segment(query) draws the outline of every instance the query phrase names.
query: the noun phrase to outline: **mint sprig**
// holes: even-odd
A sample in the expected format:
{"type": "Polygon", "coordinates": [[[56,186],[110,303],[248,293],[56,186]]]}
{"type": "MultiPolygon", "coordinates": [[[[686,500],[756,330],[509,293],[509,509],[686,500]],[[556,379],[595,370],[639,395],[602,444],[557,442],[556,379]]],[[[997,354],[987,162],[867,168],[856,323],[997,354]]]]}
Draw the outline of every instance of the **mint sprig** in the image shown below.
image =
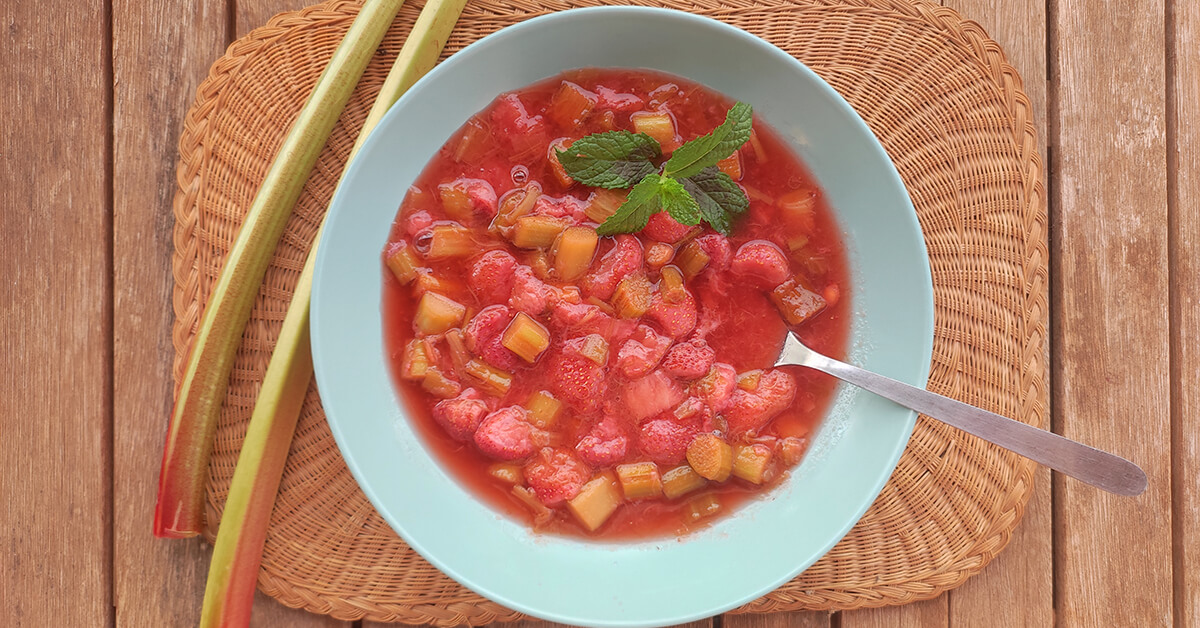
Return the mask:
{"type": "Polygon", "coordinates": [[[641,231],[654,213],[665,211],[680,224],[695,225],[703,220],[720,233],[728,235],[734,217],[747,209],[749,202],[739,185],[715,166],[718,162],[730,156],[749,139],[752,126],[752,107],[739,101],[729,111],[724,122],[708,134],[691,140],[676,150],[661,168],[652,161],[661,157],[661,146],[650,136],[622,131],[612,131],[590,135],[575,141],[566,150],[556,151],[559,161],[572,179],[589,186],[613,189],[632,187],[624,204],[597,228],[597,233],[603,236],[641,231]]]}

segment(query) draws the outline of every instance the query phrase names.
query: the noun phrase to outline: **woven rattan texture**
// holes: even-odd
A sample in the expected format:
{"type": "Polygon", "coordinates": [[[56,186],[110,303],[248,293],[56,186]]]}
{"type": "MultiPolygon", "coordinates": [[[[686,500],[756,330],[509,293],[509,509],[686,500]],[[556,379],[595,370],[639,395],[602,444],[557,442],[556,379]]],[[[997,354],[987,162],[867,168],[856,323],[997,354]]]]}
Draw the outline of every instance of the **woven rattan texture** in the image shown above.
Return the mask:
{"type": "MultiPolygon", "coordinates": [[[[1046,425],[1047,229],[1038,153],[1029,103],[1002,52],[977,25],[931,3],[894,0],[642,0],[636,3],[671,7],[715,17],[763,37],[801,59],[843,94],[872,127],[897,165],[920,215],[933,272],[937,322],[930,389],[1039,426],[1046,425]]],[[[804,609],[845,609],[903,603],[935,596],[977,572],[1007,544],[1030,493],[1033,463],[922,418],[893,477],[867,514],[838,546],[798,578],[740,610],[752,612],[804,609]]],[[[175,216],[174,297],[177,382],[201,309],[250,201],[290,123],[357,10],[357,3],[334,0],[296,13],[283,14],[231,45],[200,87],[181,136],[175,216]]],[[[274,511],[259,580],[260,588],[285,604],[340,618],[439,624],[483,623],[520,616],[457,585],[410,550],[374,511],[349,474],[328,429],[315,388],[309,390],[274,511]]],[[[210,523],[219,517],[260,380],[308,247],[369,105],[422,3],[410,0],[375,57],[312,174],[265,278],[234,369],[212,458],[209,491],[210,523]]],[[[471,0],[447,47],[447,54],[494,30],[540,14],[590,4],[596,0],[471,0]]]]}

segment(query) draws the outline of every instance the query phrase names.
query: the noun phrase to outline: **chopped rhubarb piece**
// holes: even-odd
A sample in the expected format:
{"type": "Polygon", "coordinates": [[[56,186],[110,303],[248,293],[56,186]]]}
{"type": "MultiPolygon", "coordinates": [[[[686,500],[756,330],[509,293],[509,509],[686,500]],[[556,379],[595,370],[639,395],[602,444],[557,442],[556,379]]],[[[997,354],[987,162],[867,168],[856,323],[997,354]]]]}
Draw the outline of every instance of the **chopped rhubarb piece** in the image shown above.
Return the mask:
{"type": "Polygon", "coordinates": [[[557,238],[570,224],[569,219],[545,215],[530,214],[516,219],[511,238],[513,245],[519,248],[549,248],[557,238]]]}
{"type": "Polygon", "coordinates": [[[715,360],[715,351],[702,339],[694,338],[690,341],[677,344],[669,351],[663,362],[663,369],[667,374],[682,380],[691,380],[701,377],[708,373],[715,360]]]}
{"type": "Polygon", "coordinates": [[[605,189],[601,188],[593,191],[589,197],[584,211],[586,218],[597,223],[602,223],[615,213],[620,206],[626,201],[628,191],[616,189],[605,189]]]}
{"type": "Polygon", "coordinates": [[[686,456],[689,464],[700,476],[712,481],[723,482],[729,478],[733,467],[733,456],[731,446],[723,439],[715,434],[703,433],[694,437],[687,447],[686,456]]]}
{"type": "Polygon", "coordinates": [[[550,429],[556,424],[562,409],[563,403],[545,390],[536,392],[526,401],[525,406],[528,412],[528,418],[533,425],[541,429],[550,429]]]}
{"type": "Polygon", "coordinates": [[[494,463],[488,467],[487,471],[490,476],[504,483],[512,485],[518,485],[524,483],[524,478],[521,467],[512,463],[494,463]]]}
{"type": "Polygon", "coordinates": [[[540,450],[523,468],[523,474],[529,486],[544,505],[552,507],[558,506],[577,495],[582,487],[591,477],[592,473],[588,466],[569,449],[547,447],[540,450]]]}
{"type": "Polygon", "coordinates": [[[773,290],[771,294],[771,299],[789,325],[799,325],[826,308],[827,301],[822,296],[806,288],[797,277],[783,283],[773,290]]]}
{"type": "Polygon", "coordinates": [[[461,384],[451,377],[442,372],[440,369],[434,366],[430,366],[426,371],[426,374],[421,383],[422,388],[432,396],[444,399],[452,398],[458,395],[462,389],[461,384]]]}
{"type": "Polygon", "coordinates": [[[694,227],[681,224],[663,210],[651,216],[646,226],[641,233],[652,240],[672,244],[680,241],[692,231],[694,227]]]}
{"type": "Polygon", "coordinates": [[[784,464],[788,466],[792,466],[798,463],[802,458],[807,448],[807,439],[799,437],[790,436],[783,439],[779,444],[779,450],[780,456],[784,464]]]}
{"type": "Polygon", "coordinates": [[[615,312],[621,319],[640,319],[650,307],[653,287],[647,278],[641,274],[637,274],[625,278],[619,282],[612,296],[612,301],[615,312]]]}
{"type": "Polygon", "coordinates": [[[414,325],[419,332],[424,335],[429,335],[441,333],[460,324],[465,314],[465,306],[455,301],[434,292],[427,292],[422,296],[414,316],[414,325]]]}
{"type": "Polygon", "coordinates": [[[732,470],[734,476],[754,484],[760,484],[769,479],[769,465],[772,459],[772,449],[764,444],[744,444],[737,446],[734,450],[734,460],[732,470]]]}
{"type": "Polygon", "coordinates": [[[591,264],[597,248],[599,238],[595,230],[589,227],[570,227],[561,233],[554,245],[553,252],[553,266],[559,280],[564,281],[573,281],[584,275],[591,264]]]}
{"type": "Polygon", "coordinates": [[[669,470],[662,475],[663,494],[669,499],[674,499],[688,493],[704,487],[708,482],[688,465],[685,464],[669,470]]]}
{"type": "Polygon", "coordinates": [[[627,500],[633,500],[660,497],[663,493],[663,483],[656,464],[652,462],[639,462],[637,463],[618,465],[615,470],[624,495],[627,500]]]}
{"type": "Polygon", "coordinates": [[[468,162],[473,163],[478,161],[494,147],[491,135],[486,121],[478,117],[472,117],[463,128],[454,149],[453,156],[454,161],[461,163],[468,162]]]}
{"type": "Polygon", "coordinates": [[[659,334],[647,325],[639,325],[631,336],[623,343],[618,351],[616,365],[627,378],[638,378],[650,373],[660,362],[666,354],[671,344],[671,338],[659,334]]]}
{"type": "Polygon", "coordinates": [[[662,111],[656,112],[640,112],[632,114],[631,119],[635,132],[644,133],[657,141],[660,145],[663,153],[668,153],[679,147],[682,143],[677,135],[674,121],[670,114],[662,111]]]}
{"type": "Polygon", "coordinates": [[[816,191],[810,189],[802,188],[782,195],[777,202],[777,206],[780,211],[780,215],[785,224],[793,227],[806,234],[812,233],[815,228],[816,191]]]}
{"type": "Polygon", "coordinates": [[[757,389],[763,373],[762,369],[755,369],[738,374],[737,379],[737,387],[742,390],[753,392],[757,389]]]}
{"type": "Polygon", "coordinates": [[[641,269],[643,261],[643,251],[640,241],[635,237],[625,234],[615,236],[613,249],[603,256],[595,269],[584,278],[581,284],[584,294],[606,300],[611,297],[619,282],[626,277],[641,269]]]}
{"type": "Polygon", "coordinates": [[[425,343],[420,339],[414,339],[406,345],[400,368],[400,375],[402,379],[416,381],[423,380],[432,361],[425,351],[425,343]]]}
{"type": "Polygon", "coordinates": [[[684,517],[685,521],[689,523],[694,523],[703,519],[711,517],[719,513],[722,507],[719,498],[715,495],[711,493],[706,493],[692,498],[687,502],[684,517]]]}
{"type": "Polygon", "coordinates": [[[494,250],[483,254],[477,259],[472,264],[467,277],[467,287],[483,302],[489,304],[502,303],[506,301],[511,293],[517,262],[513,256],[507,252],[500,250],[494,250]]]}
{"type": "Polygon", "coordinates": [[[690,278],[696,276],[707,267],[711,259],[698,241],[694,240],[681,247],[675,262],[675,264],[685,276],[690,278]]]}
{"type": "Polygon", "coordinates": [[[475,432],[474,441],[479,450],[488,456],[498,460],[511,461],[522,459],[534,453],[535,448],[532,438],[532,426],[526,419],[524,410],[516,405],[492,412],[485,417],[475,432]]]}
{"type": "Polygon", "coordinates": [[[607,475],[601,474],[594,478],[582,487],[577,495],[567,502],[570,511],[582,525],[590,531],[595,531],[608,519],[621,503],[622,497],[616,481],[607,475]]]}
{"type": "Polygon", "coordinates": [[[755,240],[743,244],[734,255],[730,269],[732,273],[744,278],[753,285],[762,289],[771,290],[786,281],[789,277],[788,261],[783,252],[773,243],[763,240],[755,240]]]}
{"type": "Polygon", "coordinates": [[[581,439],[576,447],[576,451],[583,460],[594,467],[606,467],[621,461],[625,458],[628,448],[628,439],[619,421],[615,418],[607,416],[594,425],[588,433],[581,439]]]}
{"type": "Polygon", "coordinates": [[[674,247],[660,242],[656,242],[647,249],[645,253],[645,262],[648,268],[652,270],[657,270],[671,262],[675,254],[674,247]]]}
{"type": "Polygon", "coordinates": [[[741,179],[742,175],[741,161],[739,152],[735,151],[732,155],[719,161],[716,166],[731,178],[736,181],[741,179]]]}
{"type": "Polygon", "coordinates": [[[497,213],[497,195],[491,184],[481,179],[461,178],[441,185],[438,189],[443,209],[449,218],[464,224],[476,224],[489,222],[497,213]]]}
{"type": "Polygon", "coordinates": [[[650,375],[628,382],[624,388],[623,400],[632,420],[639,421],[658,414],[675,406],[684,399],[684,391],[674,380],[661,371],[654,371],[650,375]]]}
{"type": "Polygon", "coordinates": [[[460,224],[453,222],[439,222],[418,234],[414,239],[414,246],[427,260],[436,261],[458,258],[468,257],[478,252],[479,246],[474,239],[470,230],[460,224]]]}
{"type": "Polygon", "coordinates": [[[417,277],[420,263],[412,248],[406,241],[401,240],[390,245],[385,255],[386,264],[396,279],[402,284],[408,284],[417,277]]]}
{"type": "Polygon", "coordinates": [[[596,105],[598,98],[596,94],[569,81],[563,81],[551,100],[550,104],[546,111],[548,117],[566,131],[571,131],[580,125],[596,105]]]}
{"type": "Polygon", "coordinates": [[[676,304],[683,302],[688,295],[684,284],[685,280],[682,271],[678,268],[674,266],[666,266],[661,271],[661,280],[659,286],[659,291],[663,298],[667,303],[676,304]]]}
{"type": "Polygon", "coordinates": [[[513,377],[510,372],[502,370],[477,359],[471,359],[464,367],[464,373],[476,382],[481,389],[496,397],[503,397],[510,389],[513,377]]]}
{"type": "Polygon", "coordinates": [[[566,149],[570,142],[566,138],[562,138],[550,143],[547,153],[547,162],[554,177],[561,187],[566,188],[571,186],[576,182],[570,176],[559,159],[558,152],[566,149]]]}
{"type": "Polygon", "coordinates": [[[591,360],[598,365],[602,366],[607,364],[609,351],[609,343],[599,334],[589,334],[581,338],[573,340],[569,342],[579,342],[578,349],[579,354],[591,360]]]}
{"type": "Polygon", "coordinates": [[[465,442],[471,440],[488,410],[487,405],[480,397],[479,393],[474,388],[467,388],[454,398],[440,401],[434,405],[432,412],[433,419],[453,438],[458,441],[465,442]]]}
{"type": "Polygon", "coordinates": [[[501,339],[501,344],[529,363],[533,363],[550,344],[550,333],[544,326],[523,312],[519,312],[512,320],[502,334],[501,339]]]}

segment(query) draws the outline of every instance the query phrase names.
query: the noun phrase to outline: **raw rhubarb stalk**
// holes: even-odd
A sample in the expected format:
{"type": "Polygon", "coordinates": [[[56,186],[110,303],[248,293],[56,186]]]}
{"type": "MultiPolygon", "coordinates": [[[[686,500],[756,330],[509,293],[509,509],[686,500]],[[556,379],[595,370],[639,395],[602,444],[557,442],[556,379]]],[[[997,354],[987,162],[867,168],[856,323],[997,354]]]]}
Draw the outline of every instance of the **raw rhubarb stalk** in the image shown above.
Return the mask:
{"type": "Polygon", "coordinates": [[[165,445],[153,531],[158,537],[183,538],[198,535],[204,524],[204,500],[209,458],[217,423],[237,349],[259,287],[278,240],[308,176],[352,92],[401,5],[403,0],[368,0],[355,19],[289,131],[248,212],[205,307],[192,344],[165,445]]]}
{"type": "MultiPolygon", "coordinates": [[[[214,547],[202,610],[201,628],[212,626],[247,626],[263,547],[274,502],[301,407],[313,371],[308,329],[312,284],[319,230],[300,276],[264,378],[233,477],[214,547]]],[[[466,0],[430,0],[422,11],[378,95],[351,152],[350,161],[386,111],[422,75],[434,66],[466,0]]]]}

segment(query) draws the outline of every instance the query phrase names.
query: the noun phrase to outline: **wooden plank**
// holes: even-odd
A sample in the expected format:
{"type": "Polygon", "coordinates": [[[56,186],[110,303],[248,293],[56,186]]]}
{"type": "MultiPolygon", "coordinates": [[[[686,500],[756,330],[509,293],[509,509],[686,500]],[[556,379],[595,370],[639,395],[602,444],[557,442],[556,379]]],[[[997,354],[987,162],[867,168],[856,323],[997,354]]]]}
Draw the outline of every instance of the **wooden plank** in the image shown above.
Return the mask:
{"type": "Polygon", "coordinates": [[[807,612],[794,612],[763,614],[749,614],[727,615],[722,618],[722,628],[830,628],[832,615],[828,612],[809,611],[807,612]]]}
{"type": "Polygon", "coordinates": [[[227,40],[224,0],[173,0],[148,3],[135,0],[116,0],[113,5],[114,123],[114,331],[114,448],[119,454],[114,459],[114,603],[118,626],[192,625],[198,622],[210,550],[202,541],[158,540],[150,534],[162,451],[172,403],[172,279],[170,265],[173,223],[171,204],[175,189],[177,144],[185,114],[210,64],[221,55],[227,40]]]}
{"type": "Polygon", "coordinates": [[[1052,299],[1055,379],[1052,390],[1057,426],[1065,436],[1120,454],[1143,466],[1149,477],[1149,490],[1138,498],[1116,497],[1064,477],[1054,478],[1055,600],[1057,619],[1063,626],[1168,626],[1172,624],[1171,504],[1170,443],[1167,189],[1165,135],[1164,2],[1097,3],[1086,0],[1061,0],[1051,4],[1050,29],[1053,54],[1050,60],[1052,239],[1052,299]]]}
{"type": "Polygon", "coordinates": [[[1200,351],[1196,341],[1200,336],[1200,156],[1195,152],[1200,143],[1200,3],[1176,0],[1168,20],[1170,43],[1168,50],[1170,102],[1172,109],[1168,124],[1168,173],[1173,172],[1171,229],[1174,239],[1171,255],[1173,308],[1172,313],[1172,438],[1173,484],[1175,625],[1180,626],[1200,626],[1200,481],[1200,417],[1200,351]]]}
{"type": "Polygon", "coordinates": [[[106,15],[102,3],[45,2],[4,2],[0,12],[4,33],[4,61],[0,65],[0,101],[5,105],[0,129],[0,321],[0,487],[0,626],[111,626],[111,488],[108,473],[111,463],[111,305],[108,111],[110,103],[106,15]]]}
{"type": "Polygon", "coordinates": [[[943,594],[937,598],[905,605],[843,612],[839,614],[841,628],[948,628],[948,594],[943,594]]]}
{"type": "Polygon", "coordinates": [[[279,13],[286,11],[296,11],[314,3],[310,0],[237,0],[237,5],[235,23],[236,36],[241,37],[247,34],[250,30],[266,24],[269,19],[279,13]]]}
{"type": "MultiPolygon", "coordinates": [[[[980,573],[952,592],[949,597],[950,625],[1047,626],[1053,624],[1053,579],[1050,474],[1046,469],[1039,469],[1034,480],[1034,489],[1024,515],[1007,548],[980,573]]],[[[1025,91],[1033,107],[1043,164],[1046,164],[1046,23],[1044,0],[945,0],[944,4],[959,11],[964,18],[978,22],[1003,49],[1009,61],[1022,77],[1025,91]]]]}

